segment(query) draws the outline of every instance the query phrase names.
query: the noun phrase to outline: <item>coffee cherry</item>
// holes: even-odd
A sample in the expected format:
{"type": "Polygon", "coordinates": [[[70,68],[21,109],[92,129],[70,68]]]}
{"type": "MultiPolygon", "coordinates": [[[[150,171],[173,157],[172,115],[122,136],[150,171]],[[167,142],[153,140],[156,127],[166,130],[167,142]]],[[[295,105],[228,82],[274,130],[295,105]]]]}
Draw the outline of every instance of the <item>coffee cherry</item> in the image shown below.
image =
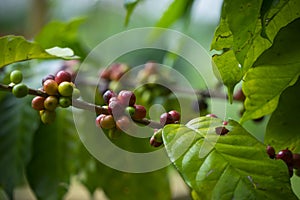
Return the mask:
{"type": "Polygon", "coordinates": [[[293,175],[293,165],[288,165],[289,175],[291,178],[293,175]]]}
{"type": "Polygon", "coordinates": [[[116,122],[116,127],[121,130],[123,131],[127,131],[130,125],[130,121],[128,117],[127,116],[123,116],[119,118],[116,122]]]}
{"type": "Polygon", "coordinates": [[[234,95],[233,98],[234,100],[241,101],[243,102],[245,99],[246,98],[242,90],[243,89],[239,89],[234,95]]]}
{"type": "Polygon", "coordinates": [[[56,113],[55,111],[45,110],[41,110],[40,113],[41,121],[45,124],[50,124],[54,122],[56,117],[56,113]]]}
{"type": "Polygon", "coordinates": [[[81,96],[80,91],[78,88],[74,87],[73,90],[72,98],[76,99],[80,97],[81,96]]]}
{"type": "Polygon", "coordinates": [[[136,101],[136,97],[134,93],[131,91],[123,90],[119,92],[118,97],[119,100],[122,104],[128,106],[126,105],[132,106],[134,105],[136,101]]]}
{"type": "Polygon", "coordinates": [[[113,115],[116,118],[118,118],[124,114],[124,106],[117,100],[113,101],[110,101],[109,105],[108,106],[108,110],[109,114],[113,115]]]}
{"type": "Polygon", "coordinates": [[[175,110],[170,111],[168,113],[172,116],[174,123],[176,121],[180,121],[180,118],[181,116],[179,112],[175,110]]]}
{"type": "Polygon", "coordinates": [[[279,151],[280,152],[276,155],[276,159],[282,159],[285,163],[289,165],[290,164],[292,164],[293,160],[293,155],[291,151],[287,149],[283,150],[279,151]]]}
{"type": "Polygon", "coordinates": [[[146,110],[144,106],[140,105],[134,105],[135,112],[134,113],[132,117],[132,118],[137,120],[142,119],[146,117],[146,110]]]}
{"type": "Polygon", "coordinates": [[[163,126],[167,124],[171,124],[175,122],[174,121],[172,115],[168,113],[163,113],[160,117],[160,124],[163,126]]]}
{"type": "Polygon", "coordinates": [[[271,159],[274,159],[275,157],[275,150],[272,146],[268,145],[266,149],[267,153],[271,159]]]}
{"type": "Polygon", "coordinates": [[[72,96],[73,90],[73,84],[70,82],[63,81],[65,82],[61,82],[58,86],[58,91],[60,95],[67,97],[72,96]]]}
{"type": "Polygon", "coordinates": [[[28,93],[29,89],[28,88],[25,84],[21,83],[14,85],[12,89],[12,93],[15,97],[20,98],[25,97],[28,93]]]}
{"type": "Polygon", "coordinates": [[[11,82],[16,84],[21,83],[23,79],[23,75],[21,71],[17,70],[15,70],[11,72],[10,75],[10,80],[11,82]]]}
{"type": "Polygon", "coordinates": [[[36,110],[43,110],[44,108],[44,104],[45,98],[40,96],[37,96],[33,98],[32,101],[32,108],[34,108],[36,110]]]}
{"type": "Polygon", "coordinates": [[[118,96],[113,92],[114,91],[108,90],[103,94],[103,99],[106,104],[108,104],[110,99],[113,97],[114,97],[118,96]]]}
{"type": "Polygon", "coordinates": [[[219,135],[225,135],[230,131],[228,129],[223,126],[219,126],[221,127],[216,127],[215,130],[216,134],[219,135]]]}
{"type": "Polygon", "coordinates": [[[67,97],[60,97],[59,100],[59,104],[62,108],[66,108],[70,106],[72,103],[72,102],[71,98],[67,97]]]}
{"type": "Polygon", "coordinates": [[[56,74],[55,79],[55,80],[57,83],[58,84],[62,83],[63,82],[71,82],[72,78],[71,74],[67,72],[62,70],[63,71],[60,71],[56,74]]]}
{"type": "Polygon", "coordinates": [[[127,106],[125,109],[125,113],[129,115],[129,116],[133,116],[135,112],[135,108],[131,107],[132,106],[127,106]]]}
{"type": "Polygon", "coordinates": [[[101,127],[100,124],[101,120],[106,116],[105,114],[101,114],[97,116],[95,122],[95,123],[97,127],[101,127]]]}
{"type": "Polygon", "coordinates": [[[158,142],[162,143],[163,142],[162,135],[162,129],[158,129],[160,130],[155,130],[154,134],[153,135],[154,138],[156,142],[158,142]]]}
{"type": "Polygon", "coordinates": [[[48,96],[44,101],[44,105],[45,109],[51,111],[55,110],[55,108],[56,108],[58,104],[58,100],[57,97],[53,96],[48,96]]]}
{"type": "Polygon", "coordinates": [[[55,78],[55,76],[51,74],[50,74],[46,76],[42,79],[42,85],[43,85],[45,81],[51,79],[49,80],[54,80],[55,78]]]}
{"type": "Polygon", "coordinates": [[[293,164],[295,169],[300,169],[300,154],[294,153],[293,156],[293,164]]]}
{"type": "Polygon", "coordinates": [[[154,136],[153,135],[150,139],[150,145],[154,147],[158,147],[162,145],[163,143],[164,142],[159,142],[155,140],[154,136]]]}
{"type": "Polygon", "coordinates": [[[224,121],[221,123],[225,126],[228,125],[228,121],[224,121]]]}
{"type": "Polygon", "coordinates": [[[100,127],[104,128],[105,129],[111,129],[115,127],[116,125],[116,124],[112,115],[107,115],[103,117],[102,117],[100,121],[100,127]]]}
{"type": "Polygon", "coordinates": [[[58,86],[57,82],[53,81],[55,80],[49,79],[45,81],[43,85],[43,90],[49,95],[56,95],[58,91],[58,86]]]}

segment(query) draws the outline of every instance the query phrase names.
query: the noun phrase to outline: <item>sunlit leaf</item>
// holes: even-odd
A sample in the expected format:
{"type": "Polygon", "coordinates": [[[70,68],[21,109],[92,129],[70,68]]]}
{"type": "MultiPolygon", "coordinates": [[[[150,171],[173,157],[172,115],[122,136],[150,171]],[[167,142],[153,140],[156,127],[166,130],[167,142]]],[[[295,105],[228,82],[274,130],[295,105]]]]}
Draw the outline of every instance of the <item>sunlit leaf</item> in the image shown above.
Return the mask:
{"type": "Polygon", "coordinates": [[[187,184],[199,195],[192,195],[200,197],[203,199],[297,199],[291,189],[287,165],[281,160],[276,160],[270,159],[265,150],[265,146],[250,134],[236,122],[231,119],[226,127],[230,131],[225,135],[216,135],[216,128],[222,126],[222,120],[209,117],[202,117],[193,120],[185,125],[168,125],[163,130],[163,138],[166,150],[168,155],[182,175],[187,184]]]}
{"type": "Polygon", "coordinates": [[[1,123],[0,133],[0,184],[10,197],[12,195],[13,189],[23,182],[24,176],[24,170],[31,157],[31,148],[33,135],[38,126],[39,119],[37,118],[36,111],[32,109],[29,105],[31,100],[30,98],[21,99],[17,99],[11,95],[7,95],[1,100],[0,107],[0,112],[2,113],[0,116],[0,125],[1,123]]]}
{"type": "Polygon", "coordinates": [[[288,88],[284,91],[280,97],[278,107],[273,113],[268,123],[265,138],[265,143],[270,145],[274,147],[278,151],[288,148],[294,152],[300,152],[300,128],[299,124],[300,114],[297,109],[300,108],[300,81],[299,81],[293,86],[288,88]]]}
{"type": "Polygon", "coordinates": [[[300,73],[300,42],[299,37],[300,31],[299,27],[300,23],[300,19],[296,20],[280,31],[274,41],[273,46],[259,57],[253,68],[249,70],[244,79],[243,89],[246,99],[244,104],[246,110],[241,120],[244,121],[261,117],[271,113],[276,109],[280,95],[286,88],[294,84],[297,80],[300,73]]]}
{"type": "Polygon", "coordinates": [[[129,22],[131,16],[136,6],[140,1],[141,0],[124,0],[124,5],[127,11],[125,19],[125,25],[127,26],[129,22]]]}

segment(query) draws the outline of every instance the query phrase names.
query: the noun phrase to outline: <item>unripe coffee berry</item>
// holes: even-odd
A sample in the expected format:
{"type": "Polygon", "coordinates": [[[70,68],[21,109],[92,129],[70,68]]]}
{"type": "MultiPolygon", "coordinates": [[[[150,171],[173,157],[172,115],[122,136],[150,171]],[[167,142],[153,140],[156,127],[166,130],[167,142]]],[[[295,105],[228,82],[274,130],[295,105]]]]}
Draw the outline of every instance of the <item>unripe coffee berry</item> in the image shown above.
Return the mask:
{"type": "Polygon", "coordinates": [[[62,83],[63,82],[71,82],[72,78],[71,74],[67,72],[62,70],[63,71],[60,71],[56,74],[55,79],[55,80],[57,83],[58,84],[62,83]]]}
{"type": "Polygon", "coordinates": [[[138,120],[142,119],[146,117],[146,112],[147,114],[145,107],[141,105],[134,105],[135,112],[134,113],[132,117],[133,119],[137,119],[138,120]]]}
{"type": "Polygon", "coordinates": [[[44,106],[46,110],[52,111],[56,109],[54,108],[56,108],[58,104],[58,100],[57,97],[53,96],[48,96],[45,100],[44,102],[44,106]]]}
{"type": "Polygon", "coordinates": [[[16,84],[21,83],[23,79],[23,75],[21,71],[17,70],[15,70],[11,72],[10,75],[10,80],[11,82],[16,84]]]}
{"type": "Polygon", "coordinates": [[[181,116],[179,112],[175,110],[170,111],[168,113],[172,116],[174,123],[176,121],[180,121],[181,116]]]}
{"type": "Polygon", "coordinates": [[[40,113],[41,121],[45,124],[50,124],[54,122],[56,117],[56,112],[54,111],[45,110],[41,110],[40,113]]]}
{"type": "Polygon", "coordinates": [[[162,145],[163,143],[164,142],[159,142],[155,140],[154,136],[153,135],[150,139],[150,145],[154,147],[158,147],[162,145]]]}
{"type": "Polygon", "coordinates": [[[57,82],[53,81],[55,80],[49,79],[45,81],[43,85],[43,90],[49,95],[56,95],[58,91],[58,86],[57,82]]]}
{"type": "Polygon", "coordinates": [[[28,93],[29,89],[28,88],[25,84],[21,83],[14,85],[12,89],[12,93],[15,97],[20,98],[25,97],[28,93]]]}
{"type": "Polygon", "coordinates": [[[63,96],[59,98],[59,104],[62,108],[66,108],[70,106],[72,103],[72,101],[70,97],[63,97],[63,96]]]}
{"type": "Polygon", "coordinates": [[[174,123],[173,116],[172,118],[171,114],[167,113],[163,113],[160,117],[160,124],[163,126],[167,124],[171,124],[174,123]]]}
{"type": "Polygon", "coordinates": [[[80,97],[81,96],[80,91],[78,88],[74,87],[73,90],[72,98],[76,99],[80,97]]]}
{"type": "Polygon", "coordinates": [[[118,97],[118,98],[121,103],[122,104],[126,106],[132,106],[134,105],[136,101],[136,97],[134,93],[131,91],[123,90],[119,92],[118,97]]]}
{"type": "Polygon", "coordinates": [[[70,82],[69,82],[63,81],[65,82],[61,82],[58,86],[58,90],[59,94],[63,96],[68,97],[72,96],[73,90],[73,84],[70,82]]]}
{"type": "Polygon", "coordinates": [[[100,123],[100,127],[101,127],[105,129],[111,129],[115,127],[116,125],[116,124],[112,115],[108,115],[104,116],[102,119],[101,117],[100,123]]]}
{"type": "Polygon", "coordinates": [[[125,113],[129,115],[129,116],[133,116],[135,112],[135,108],[131,107],[132,106],[127,106],[125,109],[125,113]]]}
{"type": "Polygon", "coordinates": [[[274,159],[275,157],[275,150],[272,146],[268,145],[266,149],[267,153],[271,159],[274,159]]]}
{"type": "Polygon", "coordinates": [[[32,108],[34,108],[36,110],[43,110],[44,108],[44,104],[45,98],[40,96],[37,96],[33,98],[32,101],[32,108]]]}

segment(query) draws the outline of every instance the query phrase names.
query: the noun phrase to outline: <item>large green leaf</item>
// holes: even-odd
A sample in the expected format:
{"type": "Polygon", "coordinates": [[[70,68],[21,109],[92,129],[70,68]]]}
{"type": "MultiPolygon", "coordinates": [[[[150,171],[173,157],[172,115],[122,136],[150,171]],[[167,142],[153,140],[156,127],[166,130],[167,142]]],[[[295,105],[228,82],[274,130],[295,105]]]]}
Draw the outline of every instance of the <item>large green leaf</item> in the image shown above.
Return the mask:
{"type": "Polygon", "coordinates": [[[35,38],[35,41],[39,43],[44,49],[51,48],[54,46],[63,47],[68,47],[72,49],[76,55],[83,57],[87,54],[86,53],[83,48],[84,48],[82,44],[79,39],[79,30],[80,26],[84,23],[85,19],[86,18],[77,18],[68,22],[54,21],[51,22],[46,25],[35,38]]]}
{"type": "Polygon", "coordinates": [[[222,126],[222,120],[216,118],[203,117],[192,120],[187,125],[168,125],[163,130],[163,138],[166,150],[168,155],[179,171],[188,185],[196,192],[198,197],[202,199],[297,199],[291,189],[287,165],[283,161],[270,159],[266,153],[265,146],[261,143],[236,122],[231,119],[226,127],[230,131],[225,135],[220,136],[216,134],[216,128],[222,126]]]}
{"type": "Polygon", "coordinates": [[[299,28],[300,24],[300,18],[299,18],[281,30],[275,39],[272,47],[263,53],[254,64],[254,67],[248,71],[244,79],[243,90],[246,97],[244,104],[246,110],[242,118],[242,122],[246,120],[258,118],[271,113],[276,109],[280,95],[286,88],[294,84],[297,80],[300,73],[300,42],[299,38],[300,30],[299,28]]]}
{"type": "Polygon", "coordinates": [[[278,151],[283,149],[288,148],[295,152],[300,152],[300,129],[299,125],[300,113],[297,109],[300,108],[300,81],[299,81],[293,86],[288,88],[284,91],[280,97],[278,107],[273,113],[268,123],[265,138],[265,143],[271,145],[278,151]]]}
{"type": "MultiPolygon", "coordinates": [[[[296,0],[274,1],[270,5],[269,2],[263,4],[262,0],[258,1],[246,0],[241,1],[237,0],[225,0],[223,5],[221,22],[215,33],[211,47],[211,49],[220,50],[224,51],[218,57],[218,61],[215,61],[216,65],[219,69],[221,77],[226,77],[226,74],[221,74],[224,72],[231,74],[236,74],[238,70],[236,63],[239,63],[244,75],[248,71],[256,60],[264,51],[270,47],[278,31],[285,26],[300,16],[300,1],[296,0]],[[235,57],[228,58],[225,49],[234,51],[235,57]],[[228,66],[227,63],[233,63],[233,66],[228,66]]],[[[233,77],[225,82],[224,83],[227,87],[232,88],[232,85],[242,79],[240,75],[236,77],[233,77]]]]}
{"type": "MultiPolygon", "coordinates": [[[[8,36],[0,37],[0,51],[2,55],[0,57],[0,68],[12,63],[29,60],[34,59],[52,59],[57,58],[72,59],[76,59],[77,57],[61,55],[59,54],[53,54],[50,52],[48,52],[39,45],[39,44],[25,40],[26,39],[20,36],[14,36],[10,35],[8,36]]],[[[54,45],[50,46],[53,47],[54,45]]]]}
{"type": "Polygon", "coordinates": [[[21,184],[24,178],[24,170],[31,157],[31,148],[33,135],[35,131],[38,127],[38,119],[36,113],[30,106],[30,98],[18,99],[11,95],[7,95],[1,100],[0,107],[0,125],[1,123],[0,133],[0,184],[10,197],[12,196],[13,188],[21,184]]]}
{"type": "Polygon", "coordinates": [[[75,151],[78,140],[76,138],[76,130],[70,118],[72,117],[72,113],[67,110],[59,110],[57,113],[57,118],[54,124],[48,125],[41,124],[34,137],[33,146],[33,156],[27,168],[27,177],[31,187],[38,199],[54,200],[61,199],[66,192],[67,192],[71,176],[74,171],[74,167],[76,158],[75,151]]]}

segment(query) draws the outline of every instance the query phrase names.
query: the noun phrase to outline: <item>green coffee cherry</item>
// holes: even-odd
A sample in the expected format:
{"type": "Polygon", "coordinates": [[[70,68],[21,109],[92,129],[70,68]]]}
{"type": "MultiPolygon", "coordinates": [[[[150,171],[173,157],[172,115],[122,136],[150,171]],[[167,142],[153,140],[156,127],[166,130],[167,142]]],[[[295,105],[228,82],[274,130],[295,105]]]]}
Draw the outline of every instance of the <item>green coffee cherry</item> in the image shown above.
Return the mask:
{"type": "Polygon", "coordinates": [[[46,110],[52,111],[56,109],[54,108],[56,108],[58,104],[58,100],[57,97],[53,96],[48,96],[45,100],[44,102],[44,106],[46,110]]]}
{"type": "Polygon", "coordinates": [[[23,75],[21,71],[17,70],[15,70],[11,72],[10,75],[10,80],[11,82],[16,84],[21,83],[23,79],[23,75]]]}
{"type": "Polygon", "coordinates": [[[78,88],[73,88],[73,93],[72,97],[75,99],[79,98],[81,96],[80,91],[78,88]]]}
{"type": "Polygon", "coordinates": [[[72,98],[66,97],[60,97],[59,100],[59,104],[62,108],[66,108],[70,106],[72,102],[71,99],[72,98]]]}
{"type": "Polygon", "coordinates": [[[41,111],[40,112],[41,121],[45,124],[50,124],[54,122],[56,117],[56,113],[55,111],[43,110],[41,111]]]}
{"type": "Polygon", "coordinates": [[[73,90],[73,84],[71,82],[67,82],[65,81],[61,83],[58,86],[58,91],[60,94],[61,95],[67,97],[72,96],[73,90]]]}
{"type": "Polygon", "coordinates": [[[14,85],[12,89],[12,92],[15,97],[20,98],[25,97],[28,93],[29,89],[28,88],[25,84],[21,83],[14,85]]]}
{"type": "Polygon", "coordinates": [[[126,114],[130,115],[128,116],[133,116],[135,112],[135,108],[134,108],[130,106],[126,107],[125,110],[126,114]]]}

